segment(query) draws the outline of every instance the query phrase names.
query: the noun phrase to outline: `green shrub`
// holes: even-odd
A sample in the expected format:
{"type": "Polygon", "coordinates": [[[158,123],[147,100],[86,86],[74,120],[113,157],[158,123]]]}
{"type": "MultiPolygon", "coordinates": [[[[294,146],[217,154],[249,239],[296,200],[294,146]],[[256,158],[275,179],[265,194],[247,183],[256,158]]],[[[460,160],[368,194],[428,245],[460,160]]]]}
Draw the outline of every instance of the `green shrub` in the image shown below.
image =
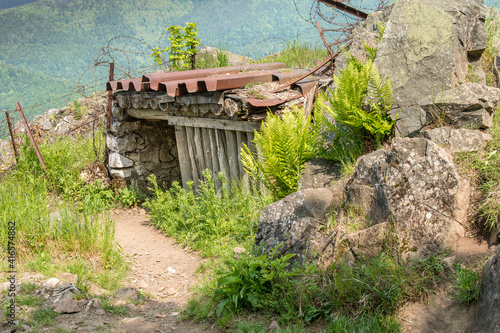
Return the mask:
{"type": "Polygon", "coordinates": [[[454,265],[455,270],[454,275],[455,281],[453,286],[454,290],[453,298],[459,302],[464,303],[468,305],[478,300],[481,296],[482,280],[478,272],[463,266],[459,265],[454,265]]]}
{"type": "Polygon", "coordinates": [[[244,144],[241,150],[241,158],[246,171],[253,180],[259,184],[260,180],[272,194],[275,199],[280,199],[298,190],[301,173],[306,161],[315,157],[316,141],[315,133],[311,129],[311,117],[305,116],[302,109],[295,108],[286,112],[280,117],[269,112],[259,132],[255,132],[254,142],[257,147],[258,156],[253,155],[248,147],[244,144]]]}
{"type": "Polygon", "coordinates": [[[339,75],[334,76],[336,87],[335,91],[330,90],[326,93],[320,94],[314,110],[315,116],[314,122],[316,131],[321,140],[319,146],[319,152],[322,157],[348,164],[364,153],[366,142],[378,145],[391,133],[395,120],[391,119],[388,113],[392,106],[392,85],[388,77],[384,83],[372,60],[367,60],[364,64],[355,58],[351,56],[346,68],[340,71],[339,75]]]}
{"type": "Polygon", "coordinates": [[[125,207],[132,207],[137,205],[143,197],[139,195],[135,189],[136,188],[130,187],[132,188],[126,187],[124,189],[120,189],[118,190],[119,194],[118,199],[121,204],[125,207]]]}
{"type": "Polygon", "coordinates": [[[178,182],[174,182],[169,190],[159,188],[155,176],[151,175],[148,179],[153,185],[152,189],[154,197],[146,200],[145,206],[151,209],[151,224],[157,227],[170,236],[207,256],[217,255],[242,244],[247,245],[252,242],[256,231],[260,209],[267,202],[259,197],[250,195],[238,187],[233,187],[230,195],[223,174],[219,174],[218,178],[222,184],[220,190],[216,190],[211,172],[206,169],[203,173],[204,178],[200,183],[196,191],[192,190],[193,183],[190,182],[191,189],[187,190],[183,189],[178,182]]]}
{"type": "Polygon", "coordinates": [[[228,260],[225,264],[226,266],[225,270],[219,271],[218,276],[217,289],[213,298],[219,301],[216,313],[219,317],[224,308],[228,303],[237,308],[239,307],[246,308],[250,307],[254,309],[261,307],[267,302],[267,299],[274,289],[279,287],[283,279],[291,277],[296,274],[287,270],[288,260],[295,255],[289,254],[275,259],[276,246],[273,252],[261,255],[253,255],[246,253],[242,254],[240,258],[228,260]]]}
{"type": "Polygon", "coordinates": [[[195,56],[198,51],[196,47],[200,45],[200,41],[198,35],[197,25],[194,23],[186,23],[186,27],[176,26],[173,25],[165,29],[170,35],[168,38],[170,42],[170,46],[165,49],[158,47],[151,49],[152,52],[151,57],[153,57],[156,64],[162,66],[165,62],[162,56],[164,52],[169,52],[169,61],[173,70],[177,71],[193,69],[195,64],[194,63],[195,56]]]}

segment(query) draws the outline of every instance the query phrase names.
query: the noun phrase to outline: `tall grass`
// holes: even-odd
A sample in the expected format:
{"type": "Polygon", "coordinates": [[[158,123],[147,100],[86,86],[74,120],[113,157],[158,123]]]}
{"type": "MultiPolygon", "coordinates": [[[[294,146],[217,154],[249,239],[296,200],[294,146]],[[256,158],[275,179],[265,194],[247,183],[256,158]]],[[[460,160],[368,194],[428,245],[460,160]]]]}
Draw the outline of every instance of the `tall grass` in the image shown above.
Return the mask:
{"type": "Polygon", "coordinates": [[[249,194],[240,187],[234,186],[230,194],[224,176],[219,173],[218,178],[222,184],[221,189],[216,191],[211,173],[206,170],[203,173],[204,179],[200,183],[196,191],[183,189],[178,182],[174,182],[169,190],[160,189],[153,175],[149,179],[153,186],[153,198],[146,201],[145,206],[151,209],[151,224],[159,228],[166,234],[208,257],[215,256],[230,252],[237,246],[247,247],[253,243],[261,208],[266,204],[267,200],[249,194]]]}
{"type": "MultiPolygon", "coordinates": [[[[2,247],[1,256],[6,256],[6,252],[9,222],[14,222],[16,227],[16,236],[15,240],[18,264],[27,264],[26,268],[41,271],[46,263],[56,264],[57,259],[64,263],[77,255],[91,260],[101,268],[114,268],[124,265],[114,239],[114,222],[104,214],[99,214],[103,207],[99,196],[90,197],[88,204],[82,204],[82,193],[89,190],[78,177],[83,166],[89,164],[96,159],[93,152],[91,139],[73,140],[66,139],[47,143],[42,143],[39,147],[47,165],[47,170],[42,169],[32,148],[25,144],[22,149],[22,158],[16,169],[0,180],[0,242],[2,247]]],[[[46,270],[47,274],[55,272],[56,266],[52,269],[46,270]]]]}
{"type": "Polygon", "coordinates": [[[297,38],[292,41],[288,41],[281,52],[256,60],[255,63],[283,62],[287,64],[287,67],[292,68],[310,69],[316,67],[318,63],[328,56],[327,52],[324,47],[317,45],[313,45],[306,42],[302,42],[297,38]]]}

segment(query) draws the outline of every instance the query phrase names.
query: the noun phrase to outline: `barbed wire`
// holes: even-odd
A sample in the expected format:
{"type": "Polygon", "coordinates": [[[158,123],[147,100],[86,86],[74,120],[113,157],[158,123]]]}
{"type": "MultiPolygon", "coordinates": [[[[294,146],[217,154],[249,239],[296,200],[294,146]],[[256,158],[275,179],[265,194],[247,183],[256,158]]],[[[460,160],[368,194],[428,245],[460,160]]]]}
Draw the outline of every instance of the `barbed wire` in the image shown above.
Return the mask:
{"type": "MultiPolygon", "coordinates": [[[[317,0],[312,3],[307,17],[300,11],[296,0],[293,1],[296,11],[303,20],[315,26],[319,21],[326,36],[329,40],[328,45],[331,51],[336,51],[339,45],[342,45],[351,39],[352,32],[363,20],[347,13],[343,11],[327,5],[317,0]]],[[[341,0],[342,4],[356,9],[360,11],[368,13],[383,10],[390,0],[362,1],[364,0],[341,0]]]]}

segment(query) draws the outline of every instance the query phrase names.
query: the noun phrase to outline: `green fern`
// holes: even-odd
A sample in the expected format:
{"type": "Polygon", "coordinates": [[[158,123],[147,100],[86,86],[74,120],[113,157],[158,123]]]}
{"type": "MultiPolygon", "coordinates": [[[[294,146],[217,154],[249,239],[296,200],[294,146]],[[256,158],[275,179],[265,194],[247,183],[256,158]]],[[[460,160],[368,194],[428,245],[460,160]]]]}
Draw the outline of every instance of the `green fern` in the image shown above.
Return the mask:
{"type": "Polygon", "coordinates": [[[315,156],[316,139],[314,134],[311,130],[311,118],[305,116],[302,109],[295,108],[289,110],[280,117],[269,112],[259,132],[255,132],[254,142],[257,146],[258,156],[254,156],[246,145],[243,145],[241,152],[241,159],[247,173],[254,183],[262,181],[276,199],[280,199],[298,190],[300,177],[305,162],[315,156]]]}
{"type": "Polygon", "coordinates": [[[318,97],[315,109],[315,132],[320,133],[331,133],[329,138],[322,134],[319,152],[322,157],[343,162],[351,161],[364,153],[364,141],[369,140],[381,143],[385,137],[391,133],[395,120],[391,119],[388,113],[392,106],[393,95],[391,81],[387,79],[383,81],[372,60],[368,60],[365,64],[352,56],[346,68],[340,72],[338,76],[334,76],[336,90],[323,93],[318,97]],[[369,112],[362,108],[364,104],[370,108],[369,112]],[[328,114],[334,121],[328,119],[328,114]]]}

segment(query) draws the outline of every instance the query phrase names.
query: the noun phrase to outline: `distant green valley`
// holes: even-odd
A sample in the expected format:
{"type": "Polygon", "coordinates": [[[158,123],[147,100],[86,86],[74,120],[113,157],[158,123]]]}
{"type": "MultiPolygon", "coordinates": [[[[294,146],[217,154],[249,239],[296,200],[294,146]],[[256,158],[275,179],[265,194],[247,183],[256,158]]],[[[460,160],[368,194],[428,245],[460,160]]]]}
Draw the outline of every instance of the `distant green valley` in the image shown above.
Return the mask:
{"type": "MultiPolygon", "coordinates": [[[[297,13],[293,0],[192,0],[188,1],[174,0],[40,0],[28,4],[0,10],[0,110],[11,110],[17,100],[27,106],[45,102],[72,91],[78,83],[83,84],[104,78],[97,89],[102,89],[108,70],[106,62],[96,69],[91,68],[100,53],[99,61],[115,61],[117,65],[117,75],[123,77],[128,70],[145,67],[143,71],[153,71],[153,62],[149,55],[149,47],[158,46],[158,41],[165,28],[174,24],[197,23],[202,45],[220,47],[237,54],[248,55],[255,58],[276,52],[283,48],[284,42],[299,38],[312,44],[320,44],[316,28],[302,19],[297,13]],[[104,51],[112,51],[108,54],[101,52],[111,38],[120,36],[129,36],[139,39],[125,38],[114,39],[104,51]]],[[[61,107],[76,96],[63,100],[59,100],[46,104],[34,112],[41,113],[50,107],[61,107]]],[[[300,11],[307,14],[313,0],[296,0],[300,11]]],[[[160,46],[165,47],[168,42],[164,35],[160,46]]],[[[132,76],[139,76],[144,73],[140,69],[132,76]]],[[[10,1],[3,1],[2,6],[7,6],[10,1]]]]}

